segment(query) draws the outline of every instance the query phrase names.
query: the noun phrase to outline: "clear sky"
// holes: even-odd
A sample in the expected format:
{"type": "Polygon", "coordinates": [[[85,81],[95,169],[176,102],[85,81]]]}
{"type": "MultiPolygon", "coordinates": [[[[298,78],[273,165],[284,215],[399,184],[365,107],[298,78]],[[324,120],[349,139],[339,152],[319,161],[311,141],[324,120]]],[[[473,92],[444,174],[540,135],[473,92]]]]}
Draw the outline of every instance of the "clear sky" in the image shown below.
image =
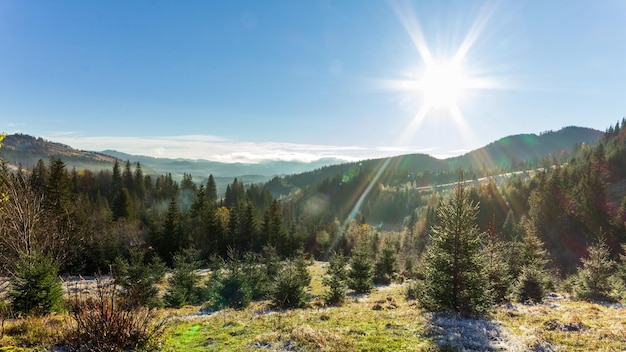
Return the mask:
{"type": "Polygon", "coordinates": [[[626,1],[419,1],[283,0],[217,1],[59,1],[0,0],[0,130],[10,133],[21,132],[91,150],[114,149],[128,153],[158,156],[200,158],[223,161],[258,161],[265,158],[310,160],[327,156],[354,158],[421,152],[441,157],[459,154],[511,134],[534,133],[575,125],[603,130],[626,115],[626,1]]]}

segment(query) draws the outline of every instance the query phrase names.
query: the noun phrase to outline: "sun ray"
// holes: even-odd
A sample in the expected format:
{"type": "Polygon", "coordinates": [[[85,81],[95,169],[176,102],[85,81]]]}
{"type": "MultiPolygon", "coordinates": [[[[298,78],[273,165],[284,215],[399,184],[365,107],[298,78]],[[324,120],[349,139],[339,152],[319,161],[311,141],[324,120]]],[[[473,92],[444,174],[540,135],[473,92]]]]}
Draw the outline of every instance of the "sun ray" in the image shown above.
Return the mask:
{"type": "Polygon", "coordinates": [[[460,46],[452,60],[452,61],[457,63],[462,62],[465,57],[478,38],[488,22],[490,18],[495,11],[496,3],[485,3],[481,9],[480,14],[476,18],[472,26],[468,32],[463,42],[460,46]]]}
{"type": "Polygon", "coordinates": [[[427,44],[417,18],[414,10],[412,6],[409,2],[406,1],[402,2],[397,2],[392,4],[394,11],[408,34],[411,38],[415,46],[418,50],[422,59],[427,65],[433,63],[434,61],[432,54],[427,44]]]}

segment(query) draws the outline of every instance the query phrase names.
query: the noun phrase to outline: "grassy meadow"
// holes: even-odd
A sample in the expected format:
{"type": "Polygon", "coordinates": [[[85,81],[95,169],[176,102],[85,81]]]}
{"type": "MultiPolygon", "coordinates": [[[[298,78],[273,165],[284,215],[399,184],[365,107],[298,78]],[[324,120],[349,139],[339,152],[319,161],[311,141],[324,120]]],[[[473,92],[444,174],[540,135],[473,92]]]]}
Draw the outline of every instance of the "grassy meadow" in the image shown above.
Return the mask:
{"type": "MultiPolygon", "coordinates": [[[[160,314],[168,323],[160,343],[160,351],[243,351],[254,350],[277,351],[452,351],[456,350],[491,351],[622,351],[626,349],[626,307],[619,304],[603,304],[573,301],[565,295],[552,293],[547,296],[543,303],[531,305],[507,303],[497,307],[485,318],[477,319],[453,315],[425,313],[420,310],[416,301],[406,301],[404,293],[408,283],[377,287],[368,295],[349,295],[345,304],[339,307],[325,307],[320,298],[324,291],[321,279],[327,263],[315,262],[309,268],[313,278],[309,290],[311,300],[306,308],[279,311],[272,308],[270,301],[256,301],[243,310],[226,309],[215,312],[203,312],[200,306],[188,306],[178,309],[161,309],[160,314]]],[[[65,333],[73,322],[66,313],[41,317],[2,321],[2,337],[0,341],[1,351],[64,351],[63,344],[65,333]]]]}

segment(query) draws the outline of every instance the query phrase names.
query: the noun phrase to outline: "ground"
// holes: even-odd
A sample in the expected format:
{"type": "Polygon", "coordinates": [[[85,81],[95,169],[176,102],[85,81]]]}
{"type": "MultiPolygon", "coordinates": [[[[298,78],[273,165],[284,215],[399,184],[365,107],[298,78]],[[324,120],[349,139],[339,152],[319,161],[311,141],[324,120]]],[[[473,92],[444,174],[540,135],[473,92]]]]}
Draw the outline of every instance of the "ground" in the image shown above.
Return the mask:
{"type": "MultiPolygon", "coordinates": [[[[435,314],[422,312],[415,301],[407,301],[404,296],[407,283],[376,287],[369,295],[350,295],[342,307],[325,307],[320,299],[324,291],[321,281],[327,263],[315,262],[310,268],[313,278],[309,292],[311,300],[307,308],[282,311],[272,310],[269,301],[253,302],[251,306],[242,310],[224,310],[212,313],[202,313],[199,306],[189,306],[174,310],[162,310],[163,316],[169,318],[169,326],[164,335],[161,347],[162,351],[235,351],[250,350],[273,351],[441,351],[622,351],[626,350],[626,307],[619,304],[602,304],[573,301],[566,294],[548,294],[543,303],[531,305],[508,303],[495,308],[486,318],[474,319],[452,314],[435,314]]],[[[65,314],[40,318],[31,318],[24,320],[6,320],[0,345],[3,351],[40,351],[55,343],[69,319],[65,314]]],[[[79,288],[88,292],[89,283],[85,282],[79,288]]],[[[76,289],[76,282],[67,280],[76,289]]]]}

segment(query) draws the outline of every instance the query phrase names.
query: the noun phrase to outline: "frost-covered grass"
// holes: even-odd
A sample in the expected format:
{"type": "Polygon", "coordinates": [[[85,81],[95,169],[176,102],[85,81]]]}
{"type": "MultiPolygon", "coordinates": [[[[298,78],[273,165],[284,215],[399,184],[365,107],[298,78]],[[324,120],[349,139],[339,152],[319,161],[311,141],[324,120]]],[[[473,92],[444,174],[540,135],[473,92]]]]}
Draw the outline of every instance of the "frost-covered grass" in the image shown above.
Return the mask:
{"type": "MultiPolygon", "coordinates": [[[[320,298],[325,290],[321,282],[327,264],[316,262],[308,268],[313,276],[309,293],[311,300],[307,308],[282,311],[272,309],[269,301],[259,301],[242,310],[229,309],[211,313],[202,313],[199,306],[187,306],[180,309],[163,309],[162,316],[173,316],[163,338],[161,351],[230,351],[253,350],[278,351],[549,351],[626,351],[626,307],[618,304],[609,305],[573,301],[564,296],[550,295],[542,304],[530,305],[511,303],[495,308],[488,317],[474,319],[453,314],[439,314],[422,312],[415,301],[407,301],[404,296],[407,284],[375,287],[369,295],[348,295],[346,302],[342,307],[324,307],[320,298]]],[[[62,341],[64,329],[69,327],[68,315],[60,314],[44,318],[34,318],[5,321],[4,335],[0,341],[0,350],[25,351],[43,351],[62,341]]]]}
{"type": "Polygon", "coordinates": [[[535,305],[509,304],[496,309],[493,317],[505,325],[528,346],[540,347],[544,350],[580,351],[626,351],[626,308],[620,304],[607,305],[576,301],[572,301],[566,297],[551,295],[543,303],[535,305]]]}
{"type": "MultiPolygon", "coordinates": [[[[208,316],[198,316],[178,321],[169,331],[163,348],[168,351],[187,350],[191,351],[259,349],[273,351],[428,351],[451,350],[480,351],[563,351],[592,350],[617,351],[626,350],[626,307],[619,305],[605,305],[574,301],[562,296],[552,295],[543,303],[536,305],[508,304],[495,308],[488,317],[477,319],[451,314],[435,314],[422,312],[414,301],[406,301],[404,296],[405,285],[378,286],[368,295],[350,295],[342,307],[323,307],[320,300],[313,300],[308,308],[284,311],[272,311],[267,301],[256,302],[250,307],[241,311],[227,310],[208,316]]],[[[313,278],[310,293],[312,297],[320,297],[324,291],[321,280],[326,264],[316,263],[310,267],[313,278]]]]}

